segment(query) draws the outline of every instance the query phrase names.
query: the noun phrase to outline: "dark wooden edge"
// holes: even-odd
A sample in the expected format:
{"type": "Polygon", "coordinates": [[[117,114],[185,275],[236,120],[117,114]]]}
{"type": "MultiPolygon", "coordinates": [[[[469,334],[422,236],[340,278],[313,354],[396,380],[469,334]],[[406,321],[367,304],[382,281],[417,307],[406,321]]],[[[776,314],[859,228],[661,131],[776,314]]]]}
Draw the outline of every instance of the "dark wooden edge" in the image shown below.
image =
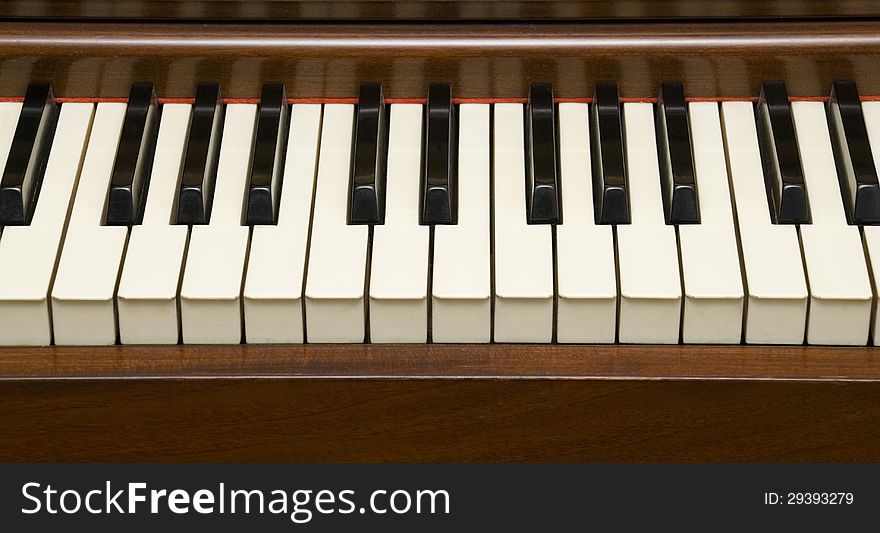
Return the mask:
{"type": "Polygon", "coordinates": [[[623,97],[653,97],[662,81],[683,81],[688,96],[725,97],[755,96],[762,80],[785,80],[790,94],[827,97],[833,79],[853,79],[863,94],[880,94],[880,22],[867,20],[843,22],[816,21],[743,23],[683,22],[656,24],[595,23],[491,24],[261,24],[0,22],[0,95],[22,95],[29,81],[50,81],[59,97],[126,97],[132,81],[153,81],[159,97],[193,97],[198,82],[217,81],[228,98],[257,98],[263,82],[285,82],[290,97],[354,98],[363,80],[382,82],[388,98],[424,97],[431,82],[451,83],[457,98],[526,97],[531,81],[552,81],[557,98],[588,97],[597,81],[615,80],[623,97]]]}
{"type": "Polygon", "coordinates": [[[437,21],[460,20],[523,20],[726,18],[860,17],[880,15],[877,3],[870,0],[728,0],[721,2],[714,0],[448,0],[443,1],[341,0],[331,2],[315,0],[59,0],[36,2],[32,0],[5,0],[0,3],[4,16],[21,18],[110,19],[201,20],[425,20],[437,21]]]}
{"type": "Polygon", "coordinates": [[[499,380],[341,379],[162,379],[154,380],[37,380],[0,382],[0,462],[202,462],[634,462],[851,462],[880,460],[880,385],[862,382],[734,381],[499,380]]]}
{"type": "Polygon", "coordinates": [[[249,378],[332,379],[466,379],[586,380],[793,380],[816,381],[880,381],[880,350],[867,347],[850,348],[811,346],[715,346],[563,345],[216,345],[0,348],[0,380],[249,378]]]}

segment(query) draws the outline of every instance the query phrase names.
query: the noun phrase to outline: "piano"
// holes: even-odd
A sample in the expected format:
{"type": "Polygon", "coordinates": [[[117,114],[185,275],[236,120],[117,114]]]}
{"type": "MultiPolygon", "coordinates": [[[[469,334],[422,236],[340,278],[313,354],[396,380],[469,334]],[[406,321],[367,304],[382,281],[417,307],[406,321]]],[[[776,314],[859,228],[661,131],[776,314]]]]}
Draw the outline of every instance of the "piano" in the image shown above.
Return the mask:
{"type": "Polygon", "coordinates": [[[561,1],[398,2],[63,0],[38,2],[6,1],[0,23],[0,358],[0,458],[6,461],[876,461],[880,442],[880,286],[880,47],[877,6],[870,2],[561,1]]]}

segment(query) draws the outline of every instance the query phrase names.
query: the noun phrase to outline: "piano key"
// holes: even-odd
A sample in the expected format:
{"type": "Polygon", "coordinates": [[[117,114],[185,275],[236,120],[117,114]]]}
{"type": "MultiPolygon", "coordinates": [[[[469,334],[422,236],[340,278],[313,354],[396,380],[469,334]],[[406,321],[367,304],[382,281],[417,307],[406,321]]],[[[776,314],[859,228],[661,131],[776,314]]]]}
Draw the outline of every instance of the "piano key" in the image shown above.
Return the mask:
{"type": "Polygon", "coordinates": [[[422,105],[396,104],[389,107],[390,120],[389,131],[385,224],[374,227],[373,234],[369,289],[370,315],[370,340],[374,343],[427,343],[427,323],[428,270],[430,239],[430,228],[419,224],[418,194],[421,160],[422,105]]]}
{"type": "MultiPolygon", "coordinates": [[[[871,325],[871,343],[876,346],[880,345],[880,315],[877,311],[880,306],[880,290],[877,283],[880,278],[880,226],[863,226],[861,230],[869,269],[873,280],[872,288],[873,292],[873,299],[871,325]]],[[[875,167],[880,163],[880,102],[863,102],[862,107],[872,159],[875,167]]]]}
{"type": "Polygon", "coordinates": [[[554,267],[552,249],[552,226],[528,224],[525,188],[524,106],[520,104],[494,104],[494,250],[495,274],[494,341],[499,342],[551,342],[553,333],[554,267]]]}
{"type": "Polygon", "coordinates": [[[117,332],[114,300],[119,272],[128,234],[128,226],[103,226],[104,209],[126,111],[126,103],[99,103],[96,109],[86,152],[52,291],[52,317],[55,345],[111,345],[116,342],[117,332]]]}
{"type": "Polygon", "coordinates": [[[263,86],[261,101],[258,112],[257,127],[250,173],[246,217],[247,225],[272,225],[276,223],[285,143],[287,136],[287,124],[288,106],[284,86],[280,84],[268,84],[263,86]]]}
{"type": "Polygon", "coordinates": [[[425,153],[425,162],[424,177],[421,186],[421,225],[456,224],[456,174],[455,160],[458,142],[456,136],[455,109],[451,99],[451,89],[449,85],[430,85],[427,105],[424,147],[425,153]]]}
{"type": "Polygon", "coordinates": [[[593,188],[595,216],[598,224],[630,224],[630,201],[627,190],[627,177],[624,155],[621,114],[616,84],[597,84],[593,101],[591,127],[593,188]]]}
{"type": "Polygon", "coordinates": [[[322,109],[320,105],[294,104],[290,112],[290,138],[288,142],[277,222],[276,226],[262,225],[253,228],[244,291],[245,338],[247,343],[302,343],[304,339],[303,306],[302,295],[306,264],[318,148],[320,138],[322,109]]]}
{"type": "Polygon", "coordinates": [[[152,84],[137,83],[132,86],[117,151],[108,194],[107,205],[106,224],[112,226],[116,225],[131,226],[140,223],[142,205],[151,169],[158,130],[158,107],[152,84]]]}
{"type": "Polygon", "coordinates": [[[689,125],[687,105],[685,101],[683,86],[679,83],[662,83],[656,116],[663,198],[667,224],[695,224],[700,222],[700,213],[697,187],[691,142],[691,129],[689,125]]]}
{"type": "Polygon", "coordinates": [[[179,193],[176,223],[184,225],[207,224],[210,214],[210,207],[217,167],[224,115],[224,109],[220,99],[219,84],[202,84],[198,86],[195,103],[192,109],[192,117],[188,136],[179,193]]]}
{"type": "Polygon", "coordinates": [[[767,197],[753,105],[748,102],[723,102],[722,112],[731,187],[734,197],[740,240],[742,262],[748,294],[744,340],[748,343],[763,344],[799,344],[804,341],[808,294],[796,226],[773,223],[767,203],[767,197]]]}
{"type": "Polygon", "coordinates": [[[677,343],[679,339],[681,311],[681,284],[675,227],[666,224],[660,188],[659,165],[654,124],[653,105],[646,103],[626,103],[623,109],[632,215],[631,224],[616,226],[620,298],[618,339],[622,343],[677,343]]]}
{"type": "Polygon", "coordinates": [[[51,86],[47,84],[30,84],[25,96],[13,141],[0,183],[0,225],[25,225],[30,221],[45,169],[57,120],[57,108],[51,86]]]}
{"type": "Polygon", "coordinates": [[[716,102],[689,103],[691,131],[693,135],[693,156],[695,175],[695,184],[701,192],[700,199],[702,215],[700,224],[682,225],[678,227],[684,298],[682,337],[683,343],[714,343],[739,344],[743,328],[744,293],[731,199],[719,110],[716,102]]]}
{"type": "Polygon", "coordinates": [[[456,225],[439,225],[434,228],[431,319],[432,323],[432,341],[436,343],[488,343],[491,339],[491,303],[492,299],[490,245],[490,106],[486,104],[460,104],[458,119],[460,147],[458,155],[459,190],[458,219],[456,225]]]}
{"type": "Polygon", "coordinates": [[[794,130],[791,108],[783,82],[764,82],[756,109],[758,125],[757,131],[761,149],[764,171],[774,222],[781,224],[804,224],[810,222],[810,214],[807,187],[804,182],[800,151],[794,130]]]}
{"type": "Polygon", "coordinates": [[[370,228],[364,225],[350,225],[346,223],[347,203],[349,196],[349,175],[352,145],[352,126],[355,107],[344,104],[325,105],[324,110],[310,243],[306,284],[306,336],[309,343],[343,342],[359,343],[364,341],[366,332],[365,299],[365,287],[369,245],[370,228]]]}
{"type": "Polygon", "coordinates": [[[533,224],[555,224],[561,220],[559,193],[559,186],[557,178],[557,152],[555,107],[551,84],[533,83],[530,88],[527,110],[526,139],[526,165],[528,221],[533,224]]]}
{"type": "Polygon", "coordinates": [[[382,86],[378,84],[366,84],[361,86],[356,114],[353,154],[351,162],[350,196],[348,202],[349,217],[349,224],[382,224],[384,219],[387,142],[388,142],[387,120],[382,86]]]}
{"type": "MultiPolygon", "coordinates": [[[[49,345],[53,339],[48,298],[71,203],[94,112],[94,103],[66,103],[60,111],[57,125],[43,180],[43,189],[29,226],[5,227],[0,245],[0,345],[49,345]]],[[[0,107],[0,124],[15,124],[14,119],[8,123],[3,120],[4,111],[0,107]]]]}
{"type": "Polygon", "coordinates": [[[837,167],[847,218],[851,224],[863,225],[880,224],[880,186],[875,165],[871,155],[871,147],[869,142],[862,110],[862,105],[855,83],[848,81],[837,81],[833,83],[831,95],[827,106],[832,139],[834,144],[837,167]]]}
{"type": "Polygon", "coordinates": [[[589,111],[588,104],[570,103],[559,103],[559,126],[561,194],[565,216],[564,221],[556,226],[557,310],[557,341],[561,343],[611,343],[615,341],[617,318],[617,286],[613,230],[612,226],[596,224],[593,209],[590,168],[591,155],[590,150],[589,111]]]}
{"type": "Polygon", "coordinates": [[[256,104],[228,104],[226,108],[212,211],[209,224],[192,226],[180,293],[181,330],[184,343],[240,343],[242,336],[241,293],[249,236],[249,227],[242,224],[249,166],[254,137],[256,104]]]}
{"type": "Polygon", "coordinates": [[[178,291],[188,235],[188,226],[172,224],[175,197],[178,193],[183,154],[193,108],[190,104],[164,104],[161,110],[161,118],[147,197],[142,224],[132,227],[122,269],[117,295],[117,306],[120,342],[124,344],[177,344],[179,337],[178,291]]]}
{"type": "Polygon", "coordinates": [[[806,338],[809,344],[864,345],[868,341],[872,293],[859,229],[847,223],[839,188],[825,108],[822,102],[794,102],[792,106],[796,132],[802,151],[804,174],[807,187],[811,192],[812,224],[800,226],[800,237],[810,296],[806,338]]]}

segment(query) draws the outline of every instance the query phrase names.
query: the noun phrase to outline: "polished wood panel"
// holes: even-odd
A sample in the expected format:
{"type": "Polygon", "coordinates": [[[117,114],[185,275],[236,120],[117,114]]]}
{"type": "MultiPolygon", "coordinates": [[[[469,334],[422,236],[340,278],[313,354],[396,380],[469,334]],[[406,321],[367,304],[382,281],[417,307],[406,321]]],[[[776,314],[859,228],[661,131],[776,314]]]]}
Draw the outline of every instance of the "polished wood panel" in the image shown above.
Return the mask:
{"type": "Polygon", "coordinates": [[[20,381],[0,384],[0,461],[171,461],[182,462],[213,461],[468,462],[472,461],[593,462],[660,461],[775,462],[796,461],[847,462],[880,460],[880,387],[870,383],[850,383],[662,381],[360,380],[271,379],[221,380],[182,380],[20,381]]]}
{"type": "Polygon", "coordinates": [[[872,0],[728,0],[721,2],[714,0],[414,0],[344,0],[331,2],[323,0],[14,0],[2,0],[0,4],[4,16],[23,18],[198,20],[430,20],[436,22],[454,20],[523,20],[589,19],[594,20],[696,18],[864,17],[880,15],[880,7],[872,0]]]}
{"type": "Polygon", "coordinates": [[[424,97],[431,82],[450,82],[457,97],[525,97],[531,81],[553,81],[556,95],[563,98],[589,96],[596,81],[616,80],[624,97],[655,96],[661,81],[682,80],[689,96],[755,96],[762,80],[783,79],[793,96],[826,96],[834,79],[855,79],[862,94],[880,95],[880,21],[838,22],[607,24],[362,24],[156,24],[42,23],[0,22],[0,96],[22,96],[29,80],[51,81],[60,97],[125,97],[133,81],[153,81],[160,97],[192,97],[199,81],[219,81],[227,97],[257,97],[263,82],[284,81],[291,97],[355,97],[361,81],[382,81],[388,97],[424,97]]]}
{"type": "Polygon", "coordinates": [[[485,345],[202,345],[150,346],[0,348],[0,380],[43,379],[262,377],[319,378],[564,379],[568,380],[613,379],[797,380],[816,381],[880,381],[880,349],[864,347],[778,346],[729,346],[553,345],[491,344],[485,345]]]}
{"type": "Polygon", "coordinates": [[[868,348],[704,346],[422,345],[235,346],[165,346],[2,348],[0,356],[0,461],[534,461],[725,461],[877,461],[880,454],[880,350],[868,348]]]}

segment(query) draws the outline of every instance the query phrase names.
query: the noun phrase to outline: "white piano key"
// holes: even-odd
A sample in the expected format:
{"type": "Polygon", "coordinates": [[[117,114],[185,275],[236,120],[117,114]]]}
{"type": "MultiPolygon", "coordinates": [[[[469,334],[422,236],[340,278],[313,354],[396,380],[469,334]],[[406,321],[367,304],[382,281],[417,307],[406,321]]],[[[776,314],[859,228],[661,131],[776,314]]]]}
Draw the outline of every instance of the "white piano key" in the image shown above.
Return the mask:
{"type": "Polygon", "coordinates": [[[490,106],[486,104],[461,104],[459,108],[458,185],[458,223],[454,225],[439,225],[434,228],[432,298],[432,341],[436,343],[488,343],[491,339],[491,282],[490,233],[490,106]]]}
{"type": "Polygon", "coordinates": [[[250,229],[242,224],[242,213],[255,126],[256,104],[228,104],[226,110],[211,216],[209,224],[194,226],[191,231],[180,294],[180,306],[183,343],[239,343],[242,338],[241,292],[250,229]]]}
{"type": "Polygon", "coordinates": [[[753,104],[749,102],[723,102],[722,112],[731,182],[739,231],[742,262],[748,296],[746,310],[745,341],[749,343],[780,344],[799,344],[803,342],[806,322],[808,293],[796,227],[792,225],[773,224],[771,220],[757,135],[753,104]]]}
{"type": "Polygon", "coordinates": [[[552,250],[552,227],[548,225],[528,225],[526,213],[524,147],[524,107],[520,104],[494,104],[494,244],[495,278],[494,341],[499,342],[551,342],[553,331],[554,268],[552,250]]]}
{"type": "Polygon", "coordinates": [[[827,121],[824,102],[793,102],[792,107],[813,223],[800,225],[800,236],[809,287],[810,299],[806,337],[809,344],[851,345],[865,345],[868,340],[870,323],[872,292],[859,229],[847,223],[842,201],[827,121]]]}
{"type": "Polygon", "coordinates": [[[126,103],[99,103],[96,110],[87,149],[52,292],[52,313],[55,343],[59,345],[112,345],[117,338],[114,299],[122,259],[128,235],[128,226],[102,226],[104,206],[126,108],[126,103]]]}
{"type": "Polygon", "coordinates": [[[689,103],[690,126],[701,218],[700,224],[686,224],[678,226],[684,298],[682,337],[683,343],[714,343],[737,344],[742,340],[744,293],[733,214],[718,104],[710,102],[689,103]]]}
{"type": "Polygon", "coordinates": [[[277,225],[260,225],[253,228],[244,292],[245,337],[247,343],[303,343],[304,337],[302,295],[314,189],[318,146],[320,137],[322,109],[320,105],[297,104],[292,106],[286,158],[277,225]]]}
{"type": "Polygon", "coordinates": [[[187,226],[173,225],[175,199],[178,188],[184,149],[186,145],[192,106],[188,104],[165,104],[162,109],[160,125],[142,225],[132,227],[117,294],[117,301],[120,341],[124,344],[176,344],[179,336],[178,291],[188,233],[187,226]]]}
{"type": "Polygon", "coordinates": [[[678,343],[681,309],[681,287],[677,246],[674,226],[666,225],[661,195],[658,157],[654,125],[653,105],[646,103],[626,103],[623,110],[631,210],[632,218],[631,224],[617,226],[619,278],[620,283],[619,338],[620,343],[678,343]]]}
{"type": "Polygon", "coordinates": [[[589,112],[588,104],[562,103],[558,107],[559,124],[560,164],[563,211],[563,223],[556,226],[557,238],[556,262],[557,274],[557,340],[561,343],[613,343],[615,339],[617,315],[617,286],[612,225],[595,225],[592,194],[589,112]]]}
{"type": "Polygon", "coordinates": [[[324,111],[312,224],[306,286],[306,321],[307,341],[314,343],[340,342],[359,343],[365,340],[365,285],[369,238],[369,227],[365,225],[348,225],[346,219],[354,110],[354,106],[345,104],[327,104],[324,111]]]}
{"type": "MultiPolygon", "coordinates": [[[[873,298],[871,328],[871,336],[872,342],[875,346],[880,345],[880,315],[877,311],[880,300],[880,292],[877,285],[880,280],[880,226],[866,226],[861,229],[872,281],[873,298]]],[[[880,169],[880,102],[863,102],[862,107],[873,158],[876,167],[880,169]]]]}
{"type": "Polygon", "coordinates": [[[419,190],[421,170],[422,120],[423,106],[415,104],[395,104],[390,107],[390,118],[388,150],[385,219],[384,224],[374,226],[370,275],[370,340],[374,343],[425,343],[427,339],[427,320],[428,261],[430,241],[430,228],[419,224],[419,190]]]}
{"type": "MultiPolygon", "coordinates": [[[[5,228],[0,243],[0,345],[50,345],[52,338],[49,308],[49,292],[72,199],[94,112],[94,105],[85,103],[69,103],[62,106],[37,205],[30,225],[5,228]]],[[[4,128],[8,123],[0,118],[0,145],[7,147],[4,128]]],[[[0,104],[0,117],[4,106],[0,104]]]]}

